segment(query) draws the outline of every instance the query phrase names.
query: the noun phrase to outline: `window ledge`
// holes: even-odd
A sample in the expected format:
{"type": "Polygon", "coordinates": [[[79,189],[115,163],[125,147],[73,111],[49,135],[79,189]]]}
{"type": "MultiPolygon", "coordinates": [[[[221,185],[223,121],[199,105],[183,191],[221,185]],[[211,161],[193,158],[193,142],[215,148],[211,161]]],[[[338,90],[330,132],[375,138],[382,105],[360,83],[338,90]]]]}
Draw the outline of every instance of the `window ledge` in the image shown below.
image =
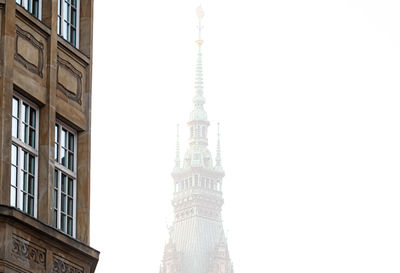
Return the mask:
{"type": "Polygon", "coordinates": [[[33,21],[35,24],[34,26],[39,28],[50,37],[51,31],[50,27],[45,24],[24,8],[18,4],[16,4],[16,11],[27,20],[29,21],[33,21]]]}
{"type": "MultiPolygon", "coordinates": [[[[40,238],[40,241],[52,248],[58,248],[64,250],[64,252],[70,253],[84,260],[89,261],[94,272],[95,267],[96,267],[100,252],[92,248],[84,243],[73,238],[50,226],[45,224],[38,220],[12,207],[4,205],[0,205],[0,231],[2,224],[10,225],[16,229],[18,235],[22,232],[29,234],[33,238],[40,238]]],[[[1,246],[1,239],[0,244],[1,246]]]]}
{"type": "Polygon", "coordinates": [[[68,50],[73,53],[83,61],[87,64],[91,63],[90,62],[90,57],[84,53],[84,52],[79,49],[75,47],[62,37],[63,36],[58,35],[58,43],[68,50]]]}

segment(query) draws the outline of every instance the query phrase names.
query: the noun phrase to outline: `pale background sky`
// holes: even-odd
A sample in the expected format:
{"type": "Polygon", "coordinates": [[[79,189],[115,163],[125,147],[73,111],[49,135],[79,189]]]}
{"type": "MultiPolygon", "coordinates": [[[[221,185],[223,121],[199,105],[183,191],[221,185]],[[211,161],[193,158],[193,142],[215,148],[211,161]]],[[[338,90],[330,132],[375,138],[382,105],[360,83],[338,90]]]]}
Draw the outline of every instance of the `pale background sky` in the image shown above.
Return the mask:
{"type": "MultiPolygon", "coordinates": [[[[281,272],[400,273],[400,2],[396,0],[282,0],[248,1],[209,0],[201,2],[205,12],[203,57],[206,107],[211,125],[209,132],[210,148],[215,157],[216,123],[221,122],[222,162],[225,170],[223,220],[228,236],[229,249],[236,273],[281,272]]],[[[168,238],[167,227],[172,221],[172,179],[170,175],[174,164],[176,124],[181,123],[181,151],[183,156],[187,143],[188,131],[186,127],[194,91],[194,71],[196,56],[196,8],[200,2],[189,0],[105,1],[96,0],[95,5],[92,134],[92,174],[91,245],[102,252],[96,273],[125,272],[158,273],[165,242],[168,238]]]]}

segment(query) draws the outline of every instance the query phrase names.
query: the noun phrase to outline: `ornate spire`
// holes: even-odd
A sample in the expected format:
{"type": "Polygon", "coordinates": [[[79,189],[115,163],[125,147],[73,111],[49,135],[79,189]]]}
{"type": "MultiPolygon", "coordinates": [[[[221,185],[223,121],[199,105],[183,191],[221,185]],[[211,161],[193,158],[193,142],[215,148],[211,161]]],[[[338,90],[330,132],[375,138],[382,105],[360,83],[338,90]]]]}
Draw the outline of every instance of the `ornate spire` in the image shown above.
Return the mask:
{"type": "Polygon", "coordinates": [[[198,40],[196,42],[199,46],[200,47],[203,42],[202,38],[201,37],[201,30],[202,28],[201,21],[204,16],[204,12],[201,6],[199,6],[196,10],[199,22],[198,28],[199,28],[198,36],[198,40]]]}
{"type": "Polygon", "coordinates": [[[177,134],[176,149],[175,166],[176,169],[180,168],[180,155],[179,138],[179,124],[177,124],[177,134]]]}
{"type": "Polygon", "coordinates": [[[220,140],[220,125],[218,122],[217,127],[218,125],[217,134],[217,143],[216,160],[216,168],[222,168],[221,163],[221,157],[220,140]]]}
{"type": "Polygon", "coordinates": [[[194,107],[193,112],[192,110],[190,121],[199,120],[207,121],[207,115],[203,108],[205,102],[205,98],[203,96],[203,83],[202,60],[201,48],[203,41],[201,36],[202,24],[202,19],[204,16],[204,12],[202,8],[198,6],[197,10],[197,14],[199,22],[198,29],[198,40],[196,40],[198,47],[197,61],[195,75],[195,95],[193,99],[194,107]]]}

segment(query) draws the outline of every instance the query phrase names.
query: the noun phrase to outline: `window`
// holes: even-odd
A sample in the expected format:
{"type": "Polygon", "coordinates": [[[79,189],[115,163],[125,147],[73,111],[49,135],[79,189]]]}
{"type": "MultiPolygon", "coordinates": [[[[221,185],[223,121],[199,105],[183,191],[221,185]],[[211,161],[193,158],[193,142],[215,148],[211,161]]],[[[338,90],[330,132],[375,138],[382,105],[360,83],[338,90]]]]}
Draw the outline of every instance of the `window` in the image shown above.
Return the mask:
{"type": "Polygon", "coordinates": [[[19,96],[14,96],[12,100],[12,135],[11,158],[11,178],[10,201],[10,205],[17,208],[34,217],[37,217],[37,200],[38,144],[38,110],[36,106],[19,96]]]}
{"type": "Polygon", "coordinates": [[[55,162],[54,185],[54,224],[53,222],[54,227],[71,236],[75,237],[76,233],[76,152],[76,132],[60,122],[57,122],[55,128],[55,162]]]}
{"type": "Polygon", "coordinates": [[[42,6],[41,0],[16,0],[16,3],[23,7],[24,8],[37,18],[40,19],[41,19],[41,4],[42,6]]]}
{"type": "Polygon", "coordinates": [[[58,0],[58,24],[57,31],[59,35],[76,47],[79,47],[79,0],[58,0]]]}

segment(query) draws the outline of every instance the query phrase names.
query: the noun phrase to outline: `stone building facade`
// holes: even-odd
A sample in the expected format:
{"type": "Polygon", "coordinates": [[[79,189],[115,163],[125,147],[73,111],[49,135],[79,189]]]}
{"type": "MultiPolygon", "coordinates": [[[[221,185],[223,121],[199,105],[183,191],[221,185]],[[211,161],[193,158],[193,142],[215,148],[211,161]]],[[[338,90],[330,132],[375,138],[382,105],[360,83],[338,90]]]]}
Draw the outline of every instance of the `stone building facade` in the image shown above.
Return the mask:
{"type": "Polygon", "coordinates": [[[198,11],[199,21],[199,28],[198,51],[195,82],[195,94],[193,100],[193,107],[188,123],[190,132],[189,145],[181,164],[178,141],[177,146],[175,167],[172,173],[174,181],[174,194],[172,203],[174,208],[174,222],[169,231],[170,235],[169,241],[165,246],[163,259],[161,265],[160,273],[233,273],[233,266],[229,254],[227,242],[222,223],[221,212],[223,203],[222,190],[222,180],[225,174],[221,163],[221,156],[218,129],[218,139],[217,150],[214,164],[212,156],[208,148],[208,129],[209,123],[204,106],[205,100],[203,93],[202,57],[201,48],[203,41],[200,36],[201,28],[201,20],[204,12],[199,7],[198,11]]]}
{"type": "Polygon", "coordinates": [[[0,273],[52,272],[87,273],[95,271],[99,256],[99,252],[89,246],[90,240],[90,169],[92,68],[93,0],[0,0],[0,179],[0,273]]]}

